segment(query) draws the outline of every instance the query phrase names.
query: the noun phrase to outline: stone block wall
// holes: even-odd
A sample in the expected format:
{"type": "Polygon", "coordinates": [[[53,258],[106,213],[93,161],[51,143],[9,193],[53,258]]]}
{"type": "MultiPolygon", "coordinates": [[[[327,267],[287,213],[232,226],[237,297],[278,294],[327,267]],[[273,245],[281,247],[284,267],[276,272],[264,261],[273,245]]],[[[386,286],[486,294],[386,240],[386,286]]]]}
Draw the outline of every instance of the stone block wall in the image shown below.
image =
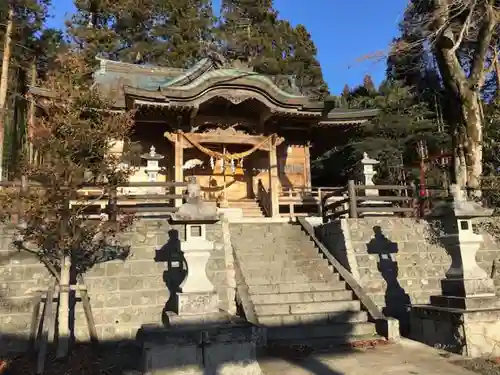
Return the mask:
{"type": "MultiPolygon", "coordinates": [[[[430,296],[441,294],[441,282],[452,261],[442,244],[431,240],[432,224],[424,220],[418,221],[412,218],[376,217],[358,219],[343,219],[316,227],[318,236],[335,257],[353,274],[371,297],[388,315],[401,315],[405,304],[426,304],[430,302],[430,296]]],[[[491,236],[483,231],[484,240],[477,254],[477,263],[491,275],[493,260],[500,256],[500,247],[491,236]]]]}
{"type": "MultiPolygon", "coordinates": [[[[177,231],[180,240],[184,240],[183,226],[170,226],[166,221],[142,220],[137,222],[130,231],[121,235],[123,243],[131,245],[131,252],[126,261],[113,260],[96,265],[85,276],[85,282],[88,289],[95,321],[100,339],[112,339],[133,338],[142,324],[162,323],[162,313],[170,294],[164,279],[164,273],[168,267],[165,256],[168,249],[169,234],[172,230],[177,231]]],[[[33,308],[33,290],[48,286],[51,281],[48,272],[36,259],[24,253],[18,253],[11,245],[13,233],[5,230],[0,235],[0,347],[3,347],[1,336],[6,340],[13,334],[27,337],[33,308]]],[[[214,285],[219,296],[221,309],[227,309],[233,301],[228,301],[228,282],[224,249],[222,245],[222,237],[221,224],[207,225],[207,237],[218,244],[207,266],[207,275],[214,285]]],[[[77,302],[75,310],[75,333],[78,340],[88,339],[88,330],[81,303],[77,302]]]]}

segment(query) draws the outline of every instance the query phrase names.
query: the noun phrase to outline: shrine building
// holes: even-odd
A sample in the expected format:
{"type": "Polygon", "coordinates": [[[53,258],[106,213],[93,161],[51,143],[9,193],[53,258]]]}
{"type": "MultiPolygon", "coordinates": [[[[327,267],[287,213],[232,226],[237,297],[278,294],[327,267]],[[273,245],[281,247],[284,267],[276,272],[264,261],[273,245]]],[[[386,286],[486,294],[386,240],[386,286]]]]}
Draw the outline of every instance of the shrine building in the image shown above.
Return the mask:
{"type": "MultiPolygon", "coordinates": [[[[167,181],[183,182],[189,176],[195,176],[201,187],[203,197],[208,200],[215,200],[223,207],[248,208],[248,215],[252,217],[251,206],[256,203],[265,216],[280,216],[280,200],[285,191],[311,191],[311,145],[318,139],[325,143],[333,134],[328,128],[365,123],[377,114],[377,110],[359,110],[331,109],[323,102],[312,101],[299,93],[292,83],[288,89],[279,88],[275,79],[256,73],[242,64],[227,65],[215,56],[208,56],[187,70],[118,62],[99,58],[100,66],[93,77],[101,93],[112,99],[116,110],[136,110],[135,123],[132,140],[141,145],[142,153],[148,153],[153,146],[153,154],[159,162],[158,182],[167,181]]],[[[137,171],[130,181],[148,181],[145,160],[136,161],[137,171]]],[[[129,146],[117,141],[118,152],[129,146]]],[[[181,202],[173,202],[177,207],[181,202]]]]}

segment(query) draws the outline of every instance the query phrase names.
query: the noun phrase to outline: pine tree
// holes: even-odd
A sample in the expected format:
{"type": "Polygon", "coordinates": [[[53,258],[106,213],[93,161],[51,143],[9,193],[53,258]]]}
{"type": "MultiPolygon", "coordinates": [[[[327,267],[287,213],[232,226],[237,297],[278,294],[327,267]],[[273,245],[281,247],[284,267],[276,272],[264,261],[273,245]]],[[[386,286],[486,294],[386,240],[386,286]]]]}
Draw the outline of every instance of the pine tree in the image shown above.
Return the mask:
{"type": "Polygon", "coordinates": [[[306,28],[302,25],[293,28],[287,20],[278,20],[278,13],[273,7],[273,0],[222,0],[221,20],[218,30],[222,45],[233,52],[232,58],[245,56],[256,72],[273,76],[293,76],[297,88],[302,94],[311,96],[312,99],[321,99],[327,95],[328,90],[323,78],[321,68],[316,56],[317,50],[306,28]]]}
{"type": "Polygon", "coordinates": [[[293,30],[294,40],[294,52],[293,56],[290,60],[288,69],[296,75],[298,84],[303,94],[307,95],[316,100],[324,99],[328,93],[328,88],[324,80],[320,64],[317,58],[317,50],[311,36],[304,25],[299,25],[293,30]]]}
{"type": "Polygon", "coordinates": [[[282,25],[278,22],[278,16],[276,10],[274,10],[272,0],[222,0],[221,21],[219,25],[218,33],[219,37],[228,57],[235,58],[245,58],[257,72],[265,74],[276,75],[281,73],[280,64],[278,61],[279,51],[276,46],[280,38],[278,31],[282,25]]]}
{"type": "Polygon", "coordinates": [[[149,34],[152,24],[152,14],[153,0],[143,0],[139,3],[129,0],[117,2],[111,2],[103,0],[75,0],[76,12],[67,24],[67,31],[80,51],[84,53],[88,63],[96,64],[95,57],[100,56],[111,59],[129,62],[134,62],[137,54],[145,54],[144,47],[152,45],[152,39],[149,34]]]}
{"type": "Polygon", "coordinates": [[[349,96],[350,92],[350,88],[348,84],[345,84],[343,89],[342,92],[342,96],[347,97],[349,96]]]}
{"type": "MultiPolygon", "coordinates": [[[[38,76],[44,61],[46,66],[54,57],[53,52],[56,45],[53,38],[47,38],[48,34],[57,34],[54,30],[44,29],[43,25],[49,16],[48,11],[51,4],[51,0],[26,0],[12,2],[14,14],[10,64],[8,75],[7,108],[5,115],[4,160],[6,161],[5,166],[10,173],[15,172],[21,155],[26,133],[27,121],[27,104],[25,99],[29,84],[32,83],[32,75],[38,76]]],[[[7,2],[0,3],[0,41],[3,41],[7,14],[7,2]]]]}
{"type": "Polygon", "coordinates": [[[211,41],[213,28],[215,21],[210,0],[158,0],[154,10],[154,21],[151,33],[154,39],[153,48],[149,61],[166,66],[184,68],[190,67],[204,56],[202,55],[205,44],[211,41]]]}
{"type": "Polygon", "coordinates": [[[363,79],[363,86],[368,92],[369,93],[374,93],[377,91],[374,83],[371,76],[369,75],[365,75],[363,79]]]}

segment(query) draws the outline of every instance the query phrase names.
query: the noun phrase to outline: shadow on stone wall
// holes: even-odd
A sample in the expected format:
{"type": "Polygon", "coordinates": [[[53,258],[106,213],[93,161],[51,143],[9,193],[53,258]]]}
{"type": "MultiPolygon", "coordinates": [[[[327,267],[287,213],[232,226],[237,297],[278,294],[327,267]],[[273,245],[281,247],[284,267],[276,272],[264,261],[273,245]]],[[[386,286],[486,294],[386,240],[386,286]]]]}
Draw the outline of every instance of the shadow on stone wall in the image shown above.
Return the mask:
{"type": "Polygon", "coordinates": [[[409,334],[409,311],[408,306],[412,304],[409,296],[400,284],[398,280],[398,263],[393,256],[399,252],[398,244],[390,240],[384,235],[380,226],[373,226],[374,236],[367,245],[367,252],[370,254],[375,254],[379,256],[377,267],[386,283],[384,315],[398,319],[400,323],[400,334],[406,336],[409,334]]]}
{"type": "Polygon", "coordinates": [[[341,221],[337,219],[337,220],[328,223],[328,231],[323,226],[319,226],[315,228],[315,234],[325,245],[330,253],[339,261],[342,266],[352,273],[353,271],[351,265],[351,263],[348,258],[348,251],[346,247],[346,240],[342,226],[341,221]]]}
{"type": "Polygon", "coordinates": [[[169,298],[165,305],[162,316],[162,322],[166,325],[166,312],[178,312],[178,293],[182,291],[180,288],[188,273],[187,263],[181,248],[181,244],[179,231],[175,229],[168,230],[168,238],[167,243],[162,246],[159,250],[156,250],[154,260],[155,262],[164,263],[166,264],[166,269],[163,273],[163,279],[169,291],[169,298]]]}

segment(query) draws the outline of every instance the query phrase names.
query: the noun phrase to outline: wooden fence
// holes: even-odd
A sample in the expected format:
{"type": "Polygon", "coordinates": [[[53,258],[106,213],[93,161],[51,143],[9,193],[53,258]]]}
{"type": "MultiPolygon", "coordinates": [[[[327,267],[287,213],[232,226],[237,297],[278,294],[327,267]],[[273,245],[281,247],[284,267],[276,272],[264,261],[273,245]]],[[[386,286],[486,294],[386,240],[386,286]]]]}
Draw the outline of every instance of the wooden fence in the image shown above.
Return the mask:
{"type": "Polygon", "coordinates": [[[321,215],[321,209],[323,198],[328,195],[328,199],[329,203],[342,198],[335,195],[337,192],[345,189],[341,187],[294,187],[290,188],[283,188],[280,194],[279,198],[280,212],[281,216],[289,216],[293,218],[312,215],[321,215]]]}
{"type": "Polygon", "coordinates": [[[428,213],[434,207],[436,202],[443,201],[448,195],[447,190],[437,188],[426,188],[423,195],[421,194],[418,187],[410,185],[358,185],[351,179],[345,188],[323,195],[321,203],[321,216],[325,222],[341,217],[357,218],[369,215],[392,215],[410,217],[421,217],[428,213]],[[378,195],[373,194],[371,191],[378,191],[378,195]]]}
{"type": "MultiPolygon", "coordinates": [[[[89,185],[81,187],[77,192],[76,196],[70,202],[70,207],[80,207],[89,218],[97,218],[104,212],[116,212],[114,208],[118,208],[120,212],[142,216],[159,216],[171,213],[176,212],[178,208],[175,204],[175,200],[181,200],[186,197],[185,193],[179,194],[175,192],[175,188],[186,188],[188,183],[168,182],[130,182],[113,190],[101,185],[89,185]]],[[[23,190],[40,188],[44,186],[36,181],[22,182],[24,181],[2,181],[0,184],[0,188],[10,188],[23,190]]]]}

